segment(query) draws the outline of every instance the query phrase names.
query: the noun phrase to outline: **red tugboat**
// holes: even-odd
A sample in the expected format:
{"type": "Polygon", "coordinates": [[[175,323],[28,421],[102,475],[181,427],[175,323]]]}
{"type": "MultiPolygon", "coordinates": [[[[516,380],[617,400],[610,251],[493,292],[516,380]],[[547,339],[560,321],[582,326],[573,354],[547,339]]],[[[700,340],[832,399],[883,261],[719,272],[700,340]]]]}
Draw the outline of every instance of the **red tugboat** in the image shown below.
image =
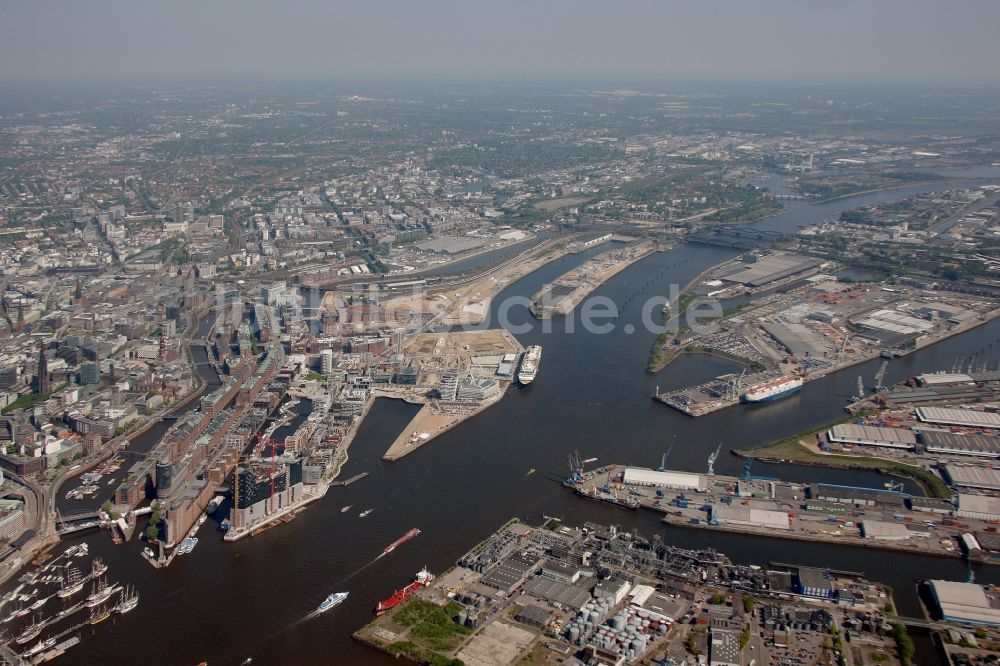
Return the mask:
{"type": "Polygon", "coordinates": [[[414,538],[422,532],[418,528],[414,528],[385,548],[382,555],[387,555],[397,548],[399,546],[414,538]]]}
{"type": "Polygon", "coordinates": [[[421,571],[417,573],[414,581],[402,589],[397,591],[389,598],[379,602],[375,610],[377,616],[381,616],[391,609],[404,601],[421,588],[429,586],[436,577],[424,567],[421,571]]]}

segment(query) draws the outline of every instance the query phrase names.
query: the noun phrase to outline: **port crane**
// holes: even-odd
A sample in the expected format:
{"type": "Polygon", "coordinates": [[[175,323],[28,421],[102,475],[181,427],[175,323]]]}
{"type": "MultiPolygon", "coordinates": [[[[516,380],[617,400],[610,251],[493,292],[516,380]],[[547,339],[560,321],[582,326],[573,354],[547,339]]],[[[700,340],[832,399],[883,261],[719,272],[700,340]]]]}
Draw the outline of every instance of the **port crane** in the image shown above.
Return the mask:
{"type": "Polygon", "coordinates": [[[714,465],[721,451],[722,445],[721,442],[714,452],[712,452],[708,458],[707,476],[714,476],[714,465]]]}
{"type": "MultiPolygon", "coordinates": [[[[572,483],[582,481],[583,468],[584,462],[581,458],[580,454],[578,450],[574,450],[573,452],[567,455],[567,460],[570,473],[569,482],[572,483]]],[[[587,460],[597,460],[595,459],[589,459],[587,460]]]]}
{"type": "Polygon", "coordinates": [[[666,451],[662,456],[660,465],[657,471],[664,472],[667,470],[666,465],[668,459],[672,451],[676,437],[674,434],[674,437],[671,441],[666,451]]]}
{"type": "Polygon", "coordinates": [[[883,361],[875,375],[874,390],[877,393],[882,391],[885,387],[883,383],[888,365],[888,361],[883,361]]]}
{"type": "Polygon", "coordinates": [[[741,479],[746,480],[750,480],[773,481],[778,479],[776,477],[760,476],[753,476],[751,473],[751,469],[754,459],[751,457],[747,457],[745,462],[743,471],[740,476],[741,479]]]}
{"type": "Polygon", "coordinates": [[[863,379],[859,374],[857,381],[857,391],[856,400],[860,401],[864,399],[865,393],[863,379]]]}
{"type": "Polygon", "coordinates": [[[888,491],[895,492],[904,492],[904,484],[901,482],[888,482],[883,485],[888,491]]]}

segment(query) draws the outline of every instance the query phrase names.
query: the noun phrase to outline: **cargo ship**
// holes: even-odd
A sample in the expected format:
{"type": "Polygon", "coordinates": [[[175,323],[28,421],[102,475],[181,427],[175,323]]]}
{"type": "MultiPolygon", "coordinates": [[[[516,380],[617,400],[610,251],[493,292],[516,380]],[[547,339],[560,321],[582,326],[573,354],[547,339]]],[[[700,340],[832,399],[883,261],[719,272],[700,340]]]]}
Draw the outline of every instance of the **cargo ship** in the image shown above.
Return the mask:
{"type": "Polygon", "coordinates": [[[529,385],[536,377],[542,351],[542,347],[538,345],[533,345],[528,347],[522,359],[517,378],[520,385],[529,385]]]}
{"type": "Polygon", "coordinates": [[[803,384],[803,380],[798,377],[794,377],[784,376],[749,387],[741,397],[741,401],[745,403],[756,403],[776,400],[792,394],[799,390],[803,384]]]}
{"type": "Polygon", "coordinates": [[[417,573],[414,580],[408,585],[400,590],[398,590],[390,597],[379,602],[376,607],[375,612],[377,616],[381,616],[410,597],[418,590],[431,584],[435,578],[425,567],[417,573]]]}
{"type": "Polygon", "coordinates": [[[393,551],[399,546],[414,538],[422,532],[417,528],[413,528],[404,535],[386,547],[383,552],[383,555],[387,555],[393,551]]]}

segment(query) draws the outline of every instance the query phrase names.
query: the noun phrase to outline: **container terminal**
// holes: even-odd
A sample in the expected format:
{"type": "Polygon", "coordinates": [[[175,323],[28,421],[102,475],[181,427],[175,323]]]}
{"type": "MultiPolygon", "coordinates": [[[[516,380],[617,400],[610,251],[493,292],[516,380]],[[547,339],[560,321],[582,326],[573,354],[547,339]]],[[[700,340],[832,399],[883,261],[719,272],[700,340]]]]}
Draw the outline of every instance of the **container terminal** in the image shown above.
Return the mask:
{"type": "Polygon", "coordinates": [[[834,658],[828,640],[830,632],[847,632],[859,651],[856,663],[867,663],[868,655],[892,650],[892,639],[884,635],[896,617],[886,614],[894,606],[890,590],[865,579],[863,573],[780,564],[736,565],[716,550],[688,550],[669,545],[658,535],[649,538],[608,525],[589,523],[573,528],[550,518],[540,527],[529,526],[514,519],[462,556],[455,566],[435,578],[425,568],[406,589],[375,609],[376,618],[353,635],[356,640],[380,651],[421,663],[446,663],[453,658],[467,664],[562,663],[686,663],[690,654],[711,654],[715,664],[790,663],[802,646],[834,658]]]}
{"type": "MultiPolygon", "coordinates": [[[[750,253],[715,267],[682,298],[689,302],[677,331],[658,340],[654,351],[659,367],[683,353],[708,353],[744,367],[702,383],[665,392],[655,391],[652,399],[691,416],[700,416],[744,402],[754,402],[761,386],[774,381],[805,382],[878,357],[894,359],[989,322],[1000,313],[990,298],[947,292],[931,292],[903,284],[844,282],[835,275],[838,265],[786,253],[750,253]],[[726,316],[693,327],[687,319],[702,300],[722,304],[730,310],[726,316]],[[742,306],[735,298],[755,298],[742,306]]],[[[769,397],[778,398],[793,394],[796,387],[789,391],[776,391],[769,397]]]]}
{"type": "Polygon", "coordinates": [[[756,534],[778,538],[827,542],[953,557],[966,557],[985,562],[1000,562],[1000,540],[996,531],[1000,516],[1000,499],[962,493],[956,502],[910,495],[902,490],[902,484],[888,482],[885,488],[867,488],[818,483],[802,484],[753,475],[749,458],[742,476],[715,475],[712,468],[722,447],[711,454],[706,473],[615,465],[585,471],[574,455],[570,455],[571,475],[563,484],[580,497],[616,505],[628,510],[647,509],[663,514],[663,522],[670,525],[756,534]]]}

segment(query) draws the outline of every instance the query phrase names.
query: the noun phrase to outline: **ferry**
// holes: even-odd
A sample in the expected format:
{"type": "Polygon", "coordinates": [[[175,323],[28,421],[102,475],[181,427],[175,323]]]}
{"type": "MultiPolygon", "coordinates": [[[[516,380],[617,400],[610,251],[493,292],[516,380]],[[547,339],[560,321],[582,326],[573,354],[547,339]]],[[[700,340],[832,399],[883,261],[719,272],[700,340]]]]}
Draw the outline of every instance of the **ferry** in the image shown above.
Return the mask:
{"type": "Polygon", "coordinates": [[[363,518],[367,516],[372,513],[375,509],[367,509],[359,514],[359,518],[363,518]]]}
{"type": "Polygon", "coordinates": [[[341,592],[337,593],[334,593],[328,596],[317,608],[315,612],[318,613],[322,613],[342,603],[349,596],[349,592],[341,592]]]}
{"type": "Polygon", "coordinates": [[[383,556],[392,552],[399,546],[414,538],[422,532],[417,528],[413,528],[401,537],[386,547],[383,552],[383,556]]]}
{"type": "Polygon", "coordinates": [[[199,539],[196,537],[190,537],[185,539],[181,542],[180,546],[177,552],[178,555],[182,555],[190,553],[194,548],[197,544],[199,539]]]}
{"type": "Polygon", "coordinates": [[[745,403],[757,403],[771,401],[780,399],[798,391],[802,387],[803,382],[802,378],[796,377],[785,376],[751,386],[747,390],[741,397],[741,401],[745,403]]]}
{"type": "Polygon", "coordinates": [[[518,382],[522,385],[527,385],[534,381],[537,373],[542,351],[541,345],[533,345],[528,347],[522,359],[517,378],[518,382]]]}
{"type": "Polygon", "coordinates": [[[217,495],[211,500],[206,509],[206,514],[214,514],[224,501],[225,497],[221,495],[217,495]]]}
{"type": "Polygon", "coordinates": [[[380,616],[384,614],[394,607],[403,602],[418,590],[431,584],[435,578],[425,567],[417,573],[414,580],[408,585],[402,589],[397,591],[389,598],[378,602],[375,611],[376,615],[380,616]]]}

